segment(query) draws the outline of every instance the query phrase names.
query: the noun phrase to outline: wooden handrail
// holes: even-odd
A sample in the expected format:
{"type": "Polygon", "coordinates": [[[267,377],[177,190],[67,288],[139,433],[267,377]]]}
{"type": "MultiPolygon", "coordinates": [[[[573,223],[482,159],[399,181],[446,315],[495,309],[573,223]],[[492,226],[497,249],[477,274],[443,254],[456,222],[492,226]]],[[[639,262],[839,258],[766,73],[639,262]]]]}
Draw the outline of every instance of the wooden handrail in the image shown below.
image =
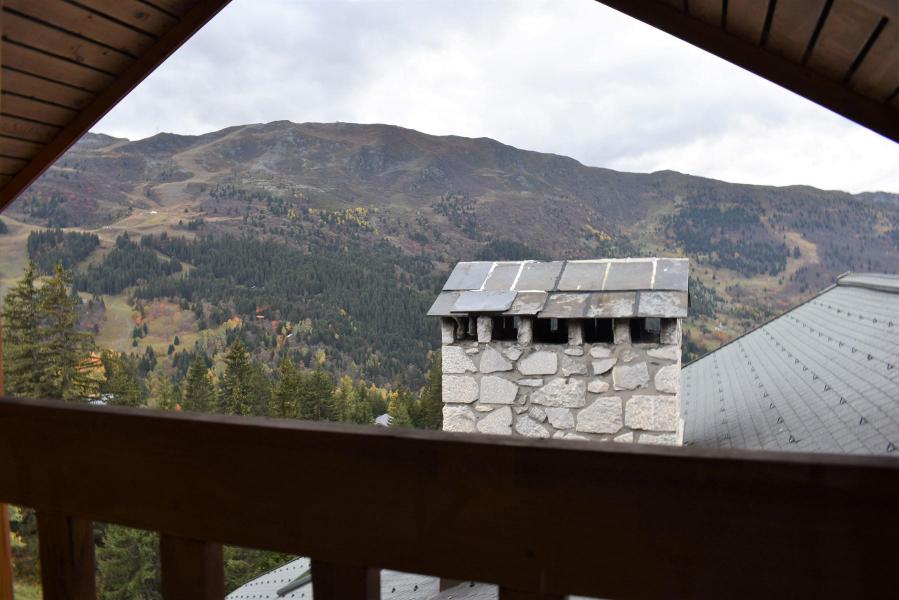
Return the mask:
{"type": "Polygon", "coordinates": [[[576,594],[612,598],[884,597],[893,593],[899,462],[891,458],[808,455],[528,440],[472,435],[70,405],[56,401],[0,399],[0,500],[37,508],[42,513],[109,522],[162,532],[164,536],[290,552],[347,569],[385,568],[500,584],[506,598],[576,594]]]}

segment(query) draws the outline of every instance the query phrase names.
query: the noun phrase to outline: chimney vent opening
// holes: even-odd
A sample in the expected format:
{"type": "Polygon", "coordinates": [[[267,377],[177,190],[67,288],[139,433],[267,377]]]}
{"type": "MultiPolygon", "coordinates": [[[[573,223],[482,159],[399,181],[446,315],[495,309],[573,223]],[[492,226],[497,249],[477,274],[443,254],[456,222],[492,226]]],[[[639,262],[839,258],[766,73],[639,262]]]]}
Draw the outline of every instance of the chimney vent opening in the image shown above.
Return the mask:
{"type": "Polygon", "coordinates": [[[534,326],[533,339],[535,343],[558,344],[568,344],[568,319],[546,318],[543,319],[539,318],[534,320],[534,326]]]}
{"type": "Polygon", "coordinates": [[[501,316],[497,316],[493,318],[493,324],[492,339],[496,341],[518,341],[519,317],[501,316]]]}
{"type": "Polygon", "coordinates": [[[583,328],[584,342],[589,344],[604,343],[610,344],[614,342],[613,325],[612,319],[603,319],[596,318],[592,319],[583,319],[583,328]]]}
{"type": "Polygon", "coordinates": [[[649,317],[651,318],[634,318],[630,320],[631,337],[632,343],[653,343],[658,344],[661,340],[661,318],[649,317]]]}

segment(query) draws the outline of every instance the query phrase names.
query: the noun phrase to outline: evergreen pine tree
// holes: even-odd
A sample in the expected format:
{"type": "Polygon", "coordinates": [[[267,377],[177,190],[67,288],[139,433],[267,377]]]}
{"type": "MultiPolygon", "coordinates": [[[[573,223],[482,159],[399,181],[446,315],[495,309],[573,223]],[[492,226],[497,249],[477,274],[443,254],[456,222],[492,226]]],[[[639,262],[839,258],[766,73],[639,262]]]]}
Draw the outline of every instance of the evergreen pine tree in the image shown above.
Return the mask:
{"type": "Polygon", "coordinates": [[[39,335],[41,339],[38,364],[40,388],[40,395],[67,400],[84,400],[97,395],[97,381],[91,377],[87,361],[93,348],[93,337],[78,330],[78,303],[67,293],[72,277],[57,263],[54,273],[38,291],[38,311],[41,324],[39,335]]]}
{"type": "Polygon", "coordinates": [[[105,399],[107,404],[115,406],[122,406],[137,407],[145,404],[142,384],[138,376],[137,368],[133,361],[121,354],[104,350],[101,355],[101,360],[106,374],[105,381],[100,387],[100,391],[105,399]]]}
{"type": "Polygon", "coordinates": [[[22,279],[11,288],[4,299],[2,308],[3,364],[5,376],[5,390],[7,394],[29,397],[37,397],[41,395],[40,374],[37,368],[40,358],[39,319],[38,307],[39,301],[38,290],[35,285],[36,275],[34,262],[29,262],[22,279]]]}
{"type": "Polygon", "coordinates": [[[320,421],[333,419],[333,409],[332,402],[333,380],[329,374],[320,369],[310,373],[303,374],[298,400],[300,418],[307,420],[320,421]]]}
{"type": "Polygon", "coordinates": [[[407,395],[404,391],[399,390],[391,393],[391,398],[388,404],[387,412],[392,417],[391,426],[398,427],[412,427],[413,423],[409,413],[408,400],[407,395]]]}
{"type": "Polygon", "coordinates": [[[182,397],[182,407],[184,411],[201,412],[212,412],[215,408],[215,388],[203,355],[198,353],[187,372],[184,382],[182,397]]]}
{"type": "Polygon", "coordinates": [[[251,372],[250,357],[243,344],[238,337],[230,346],[225,356],[225,370],[220,381],[220,396],[219,405],[222,413],[235,415],[249,415],[251,411],[251,404],[249,395],[251,372]]]}
{"type": "Polygon", "coordinates": [[[432,362],[427,374],[426,382],[420,397],[419,418],[415,425],[420,428],[431,429],[442,429],[442,411],[443,407],[442,394],[442,363],[440,353],[435,352],[432,357],[432,362]]]}
{"type": "Polygon", "coordinates": [[[102,597],[106,600],[157,600],[161,598],[159,581],[160,575],[160,567],[158,549],[158,537],[156,533],[113,525],[107,525],[103,544],[98,550],[98,570],[102,597]]]}
{"type": "Polygon", "coordinates": [[[298,405],[299,391],[301,383],[300,375],[295,366],[292,360],[288,357],[283,360],[280,364],[278,381],[274,389],[274,401],[273,411],[274,415],[283,418],[298,418],[298,405]]]}
{"type": "Polygon", "coordinates": [[[159,409],[168,411],[175,410],[176,406],[182,404],[178,387],[174,385],[170,377],[164,373],[157,373],[152,377],[149,402],[151,406],[159,409]]]}

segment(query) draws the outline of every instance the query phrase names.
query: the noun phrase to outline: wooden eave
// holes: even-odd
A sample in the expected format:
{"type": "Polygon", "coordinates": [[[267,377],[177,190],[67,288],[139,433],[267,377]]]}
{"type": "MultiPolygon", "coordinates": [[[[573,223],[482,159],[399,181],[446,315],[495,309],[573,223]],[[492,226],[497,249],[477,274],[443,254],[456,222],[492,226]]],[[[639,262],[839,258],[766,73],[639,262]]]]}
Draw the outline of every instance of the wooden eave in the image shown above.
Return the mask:
{"type": "Polygon", "coordinates": [[[796,93],[899,143],[899,0],[596,0],[606,5],[664,31],[796,93]]]}
{"type": "Polygon", "coordinates": [[[2,0],[0,59],[0,209],[4,208],[141,81],[226,5],[230,0],[2,0]]]}

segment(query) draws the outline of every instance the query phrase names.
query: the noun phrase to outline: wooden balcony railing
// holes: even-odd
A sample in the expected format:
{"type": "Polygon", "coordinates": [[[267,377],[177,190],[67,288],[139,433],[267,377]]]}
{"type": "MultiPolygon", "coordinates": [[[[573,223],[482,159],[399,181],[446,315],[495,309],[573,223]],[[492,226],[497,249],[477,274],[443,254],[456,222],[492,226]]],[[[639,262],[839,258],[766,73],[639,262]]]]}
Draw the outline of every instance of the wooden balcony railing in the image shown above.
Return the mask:
{"type": "Polygon", "coordinates": [[[377,598],[380,567],[500,585],[500,598],[547,598],[573,594],[610,598],[806,598],[895,597],[896,541],[899,537],[899,460],[540,441],[469,435],[67,405],[59,402],[1,399],[0,404],[0,501],[35,507],[38,512],[44,598],[51,600],[94,599],[93,519],[161,532],[162,589],[165,599],[222,599],[222,543],[312,556],[315,600],[377,598]]]}

